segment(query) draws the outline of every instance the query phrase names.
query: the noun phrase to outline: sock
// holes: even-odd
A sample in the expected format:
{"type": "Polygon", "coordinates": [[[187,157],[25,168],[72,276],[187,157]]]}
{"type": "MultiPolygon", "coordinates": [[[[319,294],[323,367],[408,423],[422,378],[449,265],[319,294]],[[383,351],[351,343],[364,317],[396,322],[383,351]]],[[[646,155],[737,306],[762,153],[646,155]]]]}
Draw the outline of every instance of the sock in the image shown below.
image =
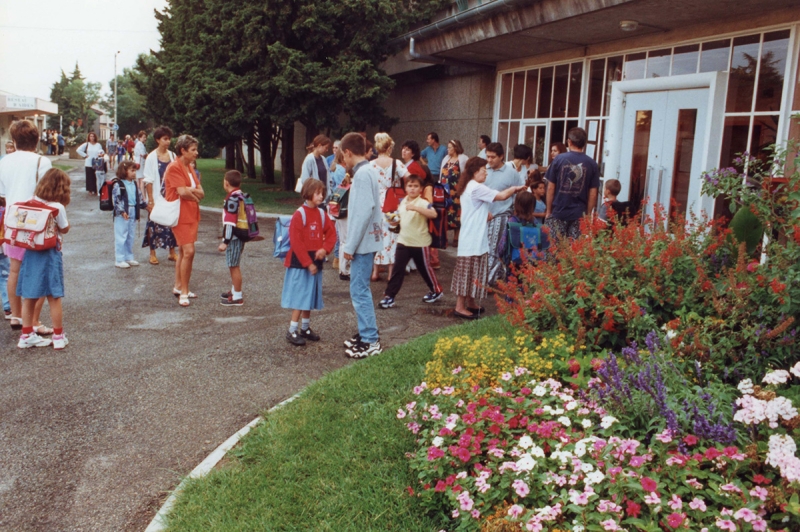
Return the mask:
{"type": "Polygon", "coordinates": [[[33,326],[28,326],[30,327],[23,327],[22,330],[22,334],[25,335],[29,335],[33,333],[33,326]]]}
{"type": "Polygon", "coordinates": [[[310,326],[310,318],[302,318],[302,330],[308,330],[310,326]]]}
{"type": "Polygon", "coordinates": [[[289,332],[292,333],[296,332],[298,328],[298,322],[294,321],[290,321],[290,323],[289,332]]]}
{"type": "Polygon", "coordinates": [[[234,300],[238,300],[242,299],[242,292],[237,292],[232,290],[232,299],[234,300]]]}
{"type": "Polygon", "coordinates": [[[54,331],[53,334],[58,336],[63,335],[63,327],[61,328],[54,328],[53,331],[54,331]]]}

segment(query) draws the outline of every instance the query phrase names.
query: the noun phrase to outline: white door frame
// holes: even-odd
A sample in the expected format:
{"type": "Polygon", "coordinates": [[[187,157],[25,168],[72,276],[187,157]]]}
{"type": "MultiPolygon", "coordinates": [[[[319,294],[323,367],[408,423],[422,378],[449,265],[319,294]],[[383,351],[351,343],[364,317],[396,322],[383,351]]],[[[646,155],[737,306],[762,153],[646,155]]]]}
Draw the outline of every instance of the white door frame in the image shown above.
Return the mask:
{"type": "MultiPolygon", "coordinates": [[[[608,153],[604,175],[604,179],[615,178],[619,179],[621,142],[623,136],[624,110],[627,93],[654,92],[699,88],[709,88],[709,96],[705,124],[697,124],[697,135],[705,139],[702,153],[694,154],[701,158],[703,171],[711,170],[719,165],[719,156],[721,148],[728,74],[723,71],[658,78],[613,82],[612,89],[609,124],[606,131],[605,148],[608,153]]],[[[710,217],[713,213],[714,198],[700,195],[701,182],[697,179],[690,188],[688,210],[698,215],[705,211],[710,217]],[[700,197],[699,205],[695,200],[700,197]]]]}

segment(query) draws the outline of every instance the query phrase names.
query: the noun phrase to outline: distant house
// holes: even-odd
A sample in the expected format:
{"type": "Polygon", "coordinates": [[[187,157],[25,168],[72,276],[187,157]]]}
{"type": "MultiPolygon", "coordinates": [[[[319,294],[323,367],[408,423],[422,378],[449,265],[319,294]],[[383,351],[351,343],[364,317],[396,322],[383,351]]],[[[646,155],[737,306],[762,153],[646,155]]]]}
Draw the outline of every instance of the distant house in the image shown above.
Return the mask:
{"type": "Polygon", "coordinates": [[[623,184],[620,200],[639,200],[645,197],[668,205],[672,200],[695,211],[714,211],[714,199],[700,196],[702,171],[729,164],[738,152],[759,153],[766,145],[799,136],[800,128],[789,116],[800,111],[800,31],[800,4],[795,0],[638,1],[634,0],[463,0],[455,2],[432,22],[396,39],[407,49],[383,65],[398,83],[387,103],[389,114],[401,118],[390,134],[400,143],[409,137],[421,142],[430,130],[437,131],[443,143],[458,137],[470,155],[476,155],[478,135],[487,134],[510,150],[518,142],[533,147],[537,164],[549,165],[548,146],[554,142],[565,142],[566,131],[577,125],[586,129],[590,137],[586,152],[599,162],[605,178],[618,178],[623,184]]]}
{"type": "Polygon", "coordinates": [[[110,115],[98,106],[95,105],[91,107],[92,112],[96,114],[96,119],[92,127],[92,129],[100,141],[107,140],[111,131],[111,126],[113,122],[110,115]]]}
{"type": "Polygon", "coordinates": [[[58,115],[58,105],[54,103],[40,98],[21,96],[0,90],[0,149],[4,154],[4,145],[10,138],[9,128],[14,121],[22,119],[27,119],[35,123],[40,132],[44,129],[58,127],[58,122],[48,124],[48,116],[58,115]]]}

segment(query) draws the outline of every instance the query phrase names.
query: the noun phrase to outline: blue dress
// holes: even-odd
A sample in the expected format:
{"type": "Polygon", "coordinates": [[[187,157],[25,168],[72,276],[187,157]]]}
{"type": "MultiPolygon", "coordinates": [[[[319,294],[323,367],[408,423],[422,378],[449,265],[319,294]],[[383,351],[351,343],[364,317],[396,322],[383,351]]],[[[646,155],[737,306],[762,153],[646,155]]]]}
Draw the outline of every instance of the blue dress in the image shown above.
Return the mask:
{"type": "MultiPolygon", "coordinates": [[[[148,247],[152,250],[159,248],[164,248],[164,249],[177,247],[177,242],[170,227],[164,226],[148,221],[145,231],[142,247],[148,247]]],[[[163,162],[158,160],[158,168],[161,185],[161,195],[164,196],[166,187],[163,177],[169,162],[163,162]]]]}

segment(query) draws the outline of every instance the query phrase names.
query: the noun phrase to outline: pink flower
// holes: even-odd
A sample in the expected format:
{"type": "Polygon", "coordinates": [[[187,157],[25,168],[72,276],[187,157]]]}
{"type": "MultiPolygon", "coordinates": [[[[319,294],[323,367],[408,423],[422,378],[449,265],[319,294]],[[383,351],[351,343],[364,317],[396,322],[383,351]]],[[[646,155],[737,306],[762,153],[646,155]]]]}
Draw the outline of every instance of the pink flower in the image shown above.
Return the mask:
{"type": "Polygon", "coordinates": [[[742,508],[734,513],[734,518],[743,520],[748,523],[752,522],[754,520],[758,517],[753,511],[747,508],[742,508]]]}
{"type": "Polygon", "coordinates": [[[703,487],[702,483],[700,483],[697,479],[693,478],[689,478],[685,481],[689,486],[695,489],[702,489],[703,487]]]}
{"type": "Polygon", "coordinates": [[[752,497],[760,499],[761,501],[765,501],[769,492],[764,488],[758,486],[749,491],[749,493],[752,497]]]}
{"type": "Polygon", "coordinates": [[[692,435],[688,435],[683,438],[683,442],[690,446],[697,444],[698,440],[696,436],[692,435]]]}
{"type": "Polygon", "coordinates": [[[608,520],[600,522],[600,523],[606,531],[615,531],[622,530],[613,519],[608,519],[608,520]]]}
{"type": "Polygon", "coordinates": [[[406,412],[402,408],[397,410],[397,417],[398,419],[402,419],[406,417],[406,412]]]}
{"type": "Polygon", "coordinates": [[[501,375],[501,379],[505,381],[510,381],[512,378],[512,374],[508,372],[506,372],[501,375]]]}
{"type": "Polygon", "coordinates": [[[468,492],[464,491],[464,492],[460,493],[457,499],[459,501],[461,510],[466,511],[471,511],[475,502],[470,498],[470,497],[468,492]]]}
{"type": "Polygon", "coordinates": [[[683,523],[684,519],[684,515],[679,513],[672,513],[667,517],[667,521],[668,525],[672,528],[677,528],[683,523]]]}
{"type": "Polygon", "coordinates": [[[662,442],[663,443],[669,443],[672,441],[671,432],[667,429],[664,430],[664,431],[656,436],[656,439],[662,442]]]}
{"type": "Polygon", "coordinates": [[[456,375],[462,371],[462,370],[461,366],[459,366],[452,370],[452,374],[455,375],[456,375]]]}
{"type": "Polygon", "coordinates": [[[476,519],[478,519],[480,516],[480,511],[478,510],[474,510],[471,512],[471,516],[476,519]]]}
{"type": "Polygon", "coordinates": [[[763,532],[767,530],[767,523],[764,519],[760,518],[756,518],[751,524],[754,530],[758,532],[763,532]]]}
{"type": "Polygon", "coordinates": [[[735,485],[731,483],[730,483],[719,486],[722,491],[727,491],[741,493],[742,491],[740,488],[735,485]]]}
{"type": "Polygon", "coordinates": [[[696,497],[689,503],[689,507],[694,510],[698,510],[702,512],[705,512],[707,508],[706,505],[702,499],[696,497]]]}
{"type": "Polygon", "coordinates": [[[736,527],[735,523],[729,520],[725,520],[717,518],[715,525],[722,530],[726,530],[732,532],[736,532],[736,527]]]}
{"type": "Polygon", "coordinates": [[[585,492],[579,492],[575,490],[570,490],[570,496],[569,498],[570,502],[579,506],[584,506],[588,504],[589,500],[589,494],[585,492]]]}
{"type": "Polygon", "coordinates": [[[659,496],[655,493],[651,493],[647,495],[646,495],[644,499],[645,503],[649,505],[657,505],[661,503],[661,500],[659,496]]]}
{"type": "Polygon", "coordinates": [[[524,481],[520,479],[516,479],[512,484],[513,489],[514,489],[518,496],[523,498],[529,494],[530,490],[528,485],[524,481]]]}
{"type": "Polygon", "coordinates": [[[513,518],[519,518],[524,512],[524,507],[516,504],[510,507],[508,511],[508,515],[513,518]]]}
{"type": "Polygon", "coordinates": [[[528,372],[528,371],[526,368],[522,367],[516,367],[514,371],[515,375],[518,376],[524,375],[524,374],[528,372]]]}
{"type": "Polygon", "coordinates": [[[428,461],[432,461],[445,456],[444,451],[434,446],[429,447],[427,457],[428,461]]]}
{"type": "Polygon", "coordinates": [[[640,481],[642,487],[645,491],[653,493],[657,488],[657,482],[647,477],[642,477],[640,481]]]}
{"type": "Polygon", "coordinates": [[[632,456],[630,459],[629,465],[632,467],[641,467],[646,461],[646,459],[642,456],[632,456]]]}
{"type": "Polygon", "coordinates": [[[677,511],[682,509],[682,505],[683,505],[682,501],[680,497],[674,494],[673,494],[668,504],[673,510],[677,511]]]}

